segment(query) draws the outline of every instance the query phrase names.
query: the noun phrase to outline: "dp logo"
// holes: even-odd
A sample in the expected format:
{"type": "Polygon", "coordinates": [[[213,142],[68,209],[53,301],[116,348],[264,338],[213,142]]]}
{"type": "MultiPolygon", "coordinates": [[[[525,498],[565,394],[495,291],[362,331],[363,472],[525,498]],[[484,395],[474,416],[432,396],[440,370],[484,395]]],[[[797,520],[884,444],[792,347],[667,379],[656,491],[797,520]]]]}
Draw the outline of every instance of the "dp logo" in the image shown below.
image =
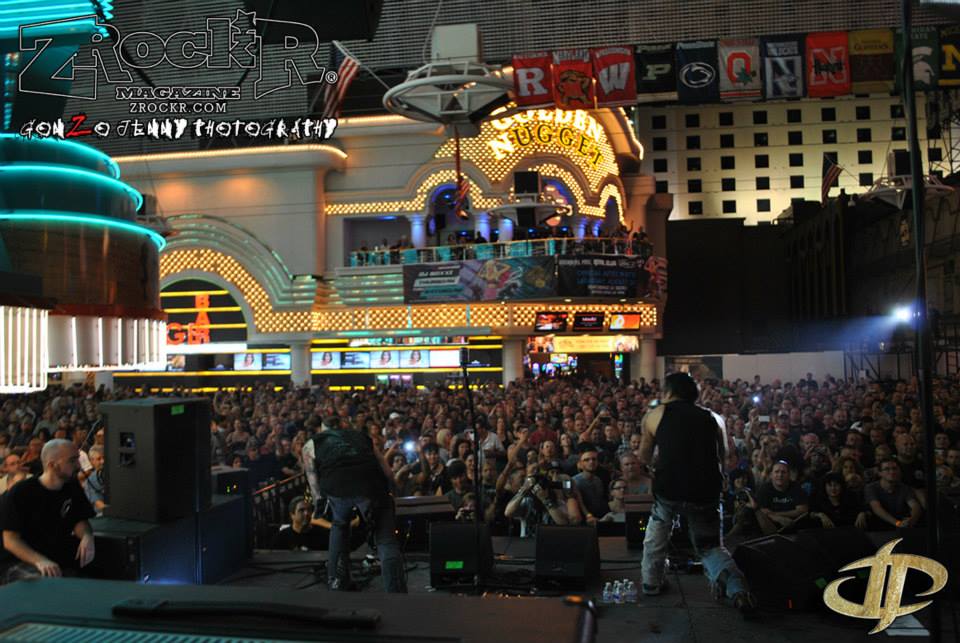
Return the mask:
{"type": "Polygon", "coordinates": [[[852,617],[866,619],[879,619],[878,623],[868,634],[875,634],[887,628],[897,617],[915,612],[929,605],[932,600],[903,606],[900,603],[908,568],[923,572],[932,579],[931,587],[917,596],[928,596],[936,593],[946,585],[948,573],[944,566],[929,558],[907,554],[893,554],[892,550],[903,539],[896,539],[889,542],[878,550],[875,556],[861,559],[847,565],[838,571],[842,572],[862,568],[871,568],[863,604],[858,604],[839,596],[839,586],[855,577],[849,576],[840,578],[827,585],[823,595],[825,604],[834,611],[852,617]],[[883,591],[889,568],[890,574],[885,596],[883,591]]]}

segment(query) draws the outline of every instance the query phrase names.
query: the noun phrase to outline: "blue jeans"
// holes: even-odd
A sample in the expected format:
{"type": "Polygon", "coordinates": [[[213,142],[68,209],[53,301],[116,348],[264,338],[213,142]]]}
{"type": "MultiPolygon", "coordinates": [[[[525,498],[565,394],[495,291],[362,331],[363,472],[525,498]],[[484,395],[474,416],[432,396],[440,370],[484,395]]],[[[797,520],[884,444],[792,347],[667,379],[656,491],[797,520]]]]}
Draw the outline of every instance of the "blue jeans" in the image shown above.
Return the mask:
{"type": "Polygon", "coordinates": [[[350,497],[327,496],[332,513],[332,523],[328,553],[328,577],[332,579],[339,574],[342,581],[349,581],[350,562],[349,558],[350,552],[349,546],[353,509],[356,508],[364,517],[374,534],[381,565],[384,587],[387,592],[407,593],[404,562],[395,530],[395,512],[393,496],[385,496],[381,499],[372,499],[364,496],[350,497]]]}
{"type": "Polygon", "coordinates": [[[644,585],[657,589],[663,582],[666,556],[675,516],[685,516],[689,529],[689,538],[696,552],[701,558],[706,576],[712,587],[725,571],[726,596],[732,598],[738,593],[748,590],[746,580],[722,542],[721,507],[719,503],[699,503],[671,501],[656,496],[650,519],[647,524],[643,548],[642,575],[644,585]]]}

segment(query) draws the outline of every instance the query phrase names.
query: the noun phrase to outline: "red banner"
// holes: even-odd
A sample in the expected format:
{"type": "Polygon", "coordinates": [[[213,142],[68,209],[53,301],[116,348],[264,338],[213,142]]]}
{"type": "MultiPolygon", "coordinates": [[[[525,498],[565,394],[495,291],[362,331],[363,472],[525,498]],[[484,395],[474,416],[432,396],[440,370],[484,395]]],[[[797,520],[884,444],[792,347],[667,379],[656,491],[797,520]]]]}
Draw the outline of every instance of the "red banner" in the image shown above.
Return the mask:
{"type": "Polygon", "coordinates": [[[635,64],[633,47],[625,47],[615,46],[603,48],[592,49],[593,70],[596,81],[596,101],[598,107],[607,107],[636,104],[637,99],[635,64]]]}
{"type": "Polygon", "coordinates": [[[847,32],[822,32],[808,34],[806,41],[807,71],[807,92],[809,97],[820,97],[844,95],[851,93],[851,81],[848,36],[847,32]]]}
{"type": "Polygon", "coordinates": [[[551,90],[551,59],[549,53],[542,52],[513,57],[514,77],[514,100],[517,105],[529,107],[550,105],[553,101],[553,94],[551,90]]]}
{"type": "Polygon", "coordinates": [[[593,109],[595,105],[595,100],[593,72],[589,51],[585,49],[557,51],[553,52],[552,81],[553,98],[557,108],[562,109],[593,109]]]}

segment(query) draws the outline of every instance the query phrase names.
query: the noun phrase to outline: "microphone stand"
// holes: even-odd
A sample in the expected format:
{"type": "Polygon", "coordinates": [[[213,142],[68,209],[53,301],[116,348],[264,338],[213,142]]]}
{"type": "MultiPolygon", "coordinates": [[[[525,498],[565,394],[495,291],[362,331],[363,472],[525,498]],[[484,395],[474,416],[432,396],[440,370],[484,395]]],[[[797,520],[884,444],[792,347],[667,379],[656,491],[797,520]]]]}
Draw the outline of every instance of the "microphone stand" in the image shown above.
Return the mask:
{"type": "Polygon", "coordinates": [[[462,371],[464,386],[466,392],[470,417],[470,423],[475,449],[474,468],[475,500],[474,523],[476,554],[478,563],[477,572],[474,577],[474,590],[479,597],[482,584],[480,559],[481,555],[481,517],[484,515],[480,460],[481,454],[481,449],[476,422],[475,410],[468,375],[468,350],[465,346],[460,351],[460,363],[462,371]]]}

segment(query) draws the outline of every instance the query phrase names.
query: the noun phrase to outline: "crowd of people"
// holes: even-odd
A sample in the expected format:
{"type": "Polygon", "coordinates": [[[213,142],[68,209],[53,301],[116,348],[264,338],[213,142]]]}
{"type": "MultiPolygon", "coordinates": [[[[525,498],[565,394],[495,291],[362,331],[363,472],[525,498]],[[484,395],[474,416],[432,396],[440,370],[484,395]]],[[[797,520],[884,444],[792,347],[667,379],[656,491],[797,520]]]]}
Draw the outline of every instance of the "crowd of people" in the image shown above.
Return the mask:
{"type": "MultiPolygon", "coordinates": [[[[481,493],[484,517],[504,533],[530,534],[542,523],[587,524],[624,521],[624,496],[651,493],[651,480],[639,457],[641,419],[661,395],[657,383],[566,379],[517,381],[506,388],[487,386],[475,391],[473,422],[464,391],[445,388],[334,392],[321,388],[277,391],[265,386],[213,395],[213,464],[247,468],[255,485],[304,473],[304,447],[323,427],[366,431],[393,471],[396,496],[446,495],[460,518],[470,518],[481,493]],[[480,484],[475,479],[475,459],[480,458],[480,484]]],[[[701,381],[699,403],[712,410],[726,429],[725,500],[729,532],[746,537],[801,526],[854,526],[874,530],[922,524],[926,503],[923,449],[925,444],[915,382],[856,382],[810,376],[800,382],[701,381]]],[[[0,406],[1,492],[42,471],[40,451],[53,438],[71,440],[80,450],[80,479],[92,504],[102,510],[104,498],[97,470],[104,465],[98,403],[137,395],[133,390],[74,387],[4,398],[0,406]]],[[[960,389],[953,380],[937,380],[934,390],[936,484],[947,494],[960,488],[960,389]]]]}
{"type": "MultiPolygon", "coordinates": [[[[574,229],[569,226],[549,226],[542,224],[532,228],[517,228],[513,234],[513,241],[532,241],[553,239],[562,244],[557,249],[560,253],[579,254],[595,253],[638,256],[649,258],[653,253],[653,242],[642,228],[632,232],[622,224],[601,231],[598,236],[589,226],[585,231],[583,238],[575,239],[574,229]]],[[[433,247],[419,250],[416,261],[423,262],[482,258],[488,254],[495,257],[513,256],[504,243],[500,243],[496,238],[488,239],[479,231],[462,231],[457,233],[449,232],[444,240],[442,234],[438,234],[433,247]],[[476,245],[492,244],[486,254],[476,250],[476,245]]],[[[413,244],[406,236],[402,236],[392,244],[386,239],[371,246],[366,240],[362,240],[358,249],[350,253],[350,266],[383,265],[409,262],[403,251],[413,249],[413,244]]],[[[545,253],[533,248],[533,254],[545,253]]]]}

